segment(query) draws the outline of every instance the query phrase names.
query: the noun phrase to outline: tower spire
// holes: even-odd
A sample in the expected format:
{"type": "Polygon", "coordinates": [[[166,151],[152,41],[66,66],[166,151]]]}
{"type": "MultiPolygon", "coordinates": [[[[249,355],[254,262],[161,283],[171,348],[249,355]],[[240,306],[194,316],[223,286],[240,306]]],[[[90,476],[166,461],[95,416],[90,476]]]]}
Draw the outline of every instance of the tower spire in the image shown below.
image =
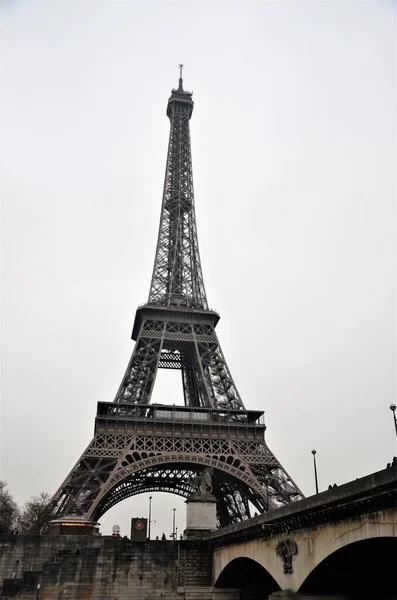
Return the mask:
{"type": "Polygon", "coordinates": [[[183,81],[182,74],[184,65],[183,64],[179,64],[179,71],[180,75],[179,78],[179,82],[178,91],[184,91],[183,88],[183,81]]]}
{"type": "Polygon", "coordinates": [[[167,106],[167,114],[170,120],[170,133],[157,247],[149,295],[149,303],[167,306],[181,306],[204,309],[208,308],[199,253],[194,202],[193,178],[189,122],[192,115],[194,105],[191,92],[183,90],[182,63],[179,67],[180,71],[179,88],[172,90],[167,106]]]}

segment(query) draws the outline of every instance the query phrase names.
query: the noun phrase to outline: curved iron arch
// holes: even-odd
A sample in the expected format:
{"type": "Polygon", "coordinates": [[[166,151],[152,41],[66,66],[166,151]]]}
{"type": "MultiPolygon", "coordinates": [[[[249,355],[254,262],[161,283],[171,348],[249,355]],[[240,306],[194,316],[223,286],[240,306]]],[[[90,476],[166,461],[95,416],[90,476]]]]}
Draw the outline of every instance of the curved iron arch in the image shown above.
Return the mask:
{"type": "Polygon", "coordinates": [[[176,469],[171,467],[166,469],[147,468],[140,471],[134,476],[127,477],[108,494],[99,505],[97,516],[99,518],[107,511],[118,503],[128,498],[142,493],[158,491],[172,493],[187,498],[194,490],[187,480],[195,475],[197,471],[176,469]]]}
{"type": "MultiPolygon", "coordinates": [[[[208,456],[195,456],[191,454],[170,454],[168,455],[153,455],[120,468],[117,472],[102,490],[93,504],[88,517],[96,521],[114,505],[127,498],[148,491],[168,491],[186,497],[193,492],[193,488],[185,483],[189,473],[195,474],[203,467],[210,467],[222,473],[222,478],[215,479],[214,494],[217,498],[218,521],[222,526],[230,523],[230,511],[226,511],[226,505],[228,501],[232,504],[232,491],[238,487],[241,492],[241,500],[244,504],[246,510],[248,510],[248,501],[252,503],[259,512],[265,511],[267,507],[267,499],[264,490],[250,472],[243,471],[232,465],[208,456]],[[155,471],[163,471],[172,466],[174,473],[180,473],[180,477],[173,477],[172,481],[164,482],[154,481],[148,484],[148,473],[155,471]],[[140,481],[139,474],[146,476],[144,481],[140,481]],[[232,481],[234,486],[229,486],[232,481]]],[[[240,520],[238,507],[235,506],[235,522],[240,520]]],[[[233,510],[233,506],[229,504],[228,508],[233,510]]]]}

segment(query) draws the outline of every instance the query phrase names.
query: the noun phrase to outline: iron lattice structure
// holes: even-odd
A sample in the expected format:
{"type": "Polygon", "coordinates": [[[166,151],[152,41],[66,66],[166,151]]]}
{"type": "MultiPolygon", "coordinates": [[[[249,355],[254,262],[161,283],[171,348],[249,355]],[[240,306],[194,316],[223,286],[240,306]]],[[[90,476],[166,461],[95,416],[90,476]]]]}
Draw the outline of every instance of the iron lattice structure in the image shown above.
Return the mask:
{"type": "Polygon", "coordinates": [[[302,498],[301,492],[266,445],[264,438],[263,412],[246,410],[228,368],[215,331],[219,315],[208,308],[200,260],[195,214],[189,122],[193,111],[192,93],[184,91],[181,77],[178,89],[172,91],[166,108],[171,125],[158,240],[148,302],[137,309],[132,335],[136,343],[126,371],[113,403],[98,403],[94,438],[51,501],[51,509],[56,517],[76,515],[95,521],[117,502],[136,494],[148,491],[168,491],[187,497],[194,491],[190,482],[193,476],[207,467],[212,468],[214,493],[217,499],[218,521],[223,526],[248,518],[253,506],[259,513],[302,498]],[[185,406],[149,405],[158,368],[177,369],[181,371],[185,406]]]}

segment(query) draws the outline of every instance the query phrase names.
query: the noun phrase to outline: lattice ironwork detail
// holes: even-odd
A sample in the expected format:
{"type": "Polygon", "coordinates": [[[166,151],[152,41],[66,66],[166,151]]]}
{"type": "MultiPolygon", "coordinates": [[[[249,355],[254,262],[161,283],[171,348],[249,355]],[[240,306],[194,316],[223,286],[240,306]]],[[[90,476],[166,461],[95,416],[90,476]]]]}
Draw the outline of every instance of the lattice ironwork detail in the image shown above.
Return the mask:
{"type": "Polygon", "coordinates": [[[167,111],[171,124],[163,198],[156,255],[149,296],[149,303],[159,303],[166,306],[185,306],[204,309],[208,308],[200,260],[195,214],[189,121],[193,110],[192,94],[183,90],[181,84],[178,90],[173,90],[168,105],[167,111]]]}
{"type": "Polygon", "coordinates": [[[180,368],[182,372],[186,404],[192,406],[238,409],[244,407],[219,344],[214,327],[196,325],[192,323],[156,322],[145,320],[142,324],[135,348],[122,383],[116,396],[118,402],[149,403],[158,368],[180,368]]]}
{"type": "MultiPolygon", "coordinates": [[[[128,490],[138,494],[142,488],[141,471],[149,469],[159,470],[172,463],[174,469],[184,472],[187,464],[194,470],[210,466],[214,469],[215,479],[221,481],[226,475],[229,479],[227,498],[220,494],[217,498],[219,523],[226,524],[239,515],[239,520],[250,516],[250,503],[259,511],[275,508],[302,496],[264,442],[243,441],[226,439],[144,435],[131,436],[119,434],[98,433],[62,487],[54,505],[58,514],[71,512],[97,520],[109,506],[117,502],[122,488],[124,496],[128,490]]],[[[170,491],[168,487],[160,488],[161,480],[156,480],[152,489],[150,480],[145,482],[144,489],[170,491]]],[[[190,488],[186,483],[182,491],[178,488],[175,492],[185,495],[190,488]]],[[[218,488],[225,492],[225,485],[218,488]]]]}

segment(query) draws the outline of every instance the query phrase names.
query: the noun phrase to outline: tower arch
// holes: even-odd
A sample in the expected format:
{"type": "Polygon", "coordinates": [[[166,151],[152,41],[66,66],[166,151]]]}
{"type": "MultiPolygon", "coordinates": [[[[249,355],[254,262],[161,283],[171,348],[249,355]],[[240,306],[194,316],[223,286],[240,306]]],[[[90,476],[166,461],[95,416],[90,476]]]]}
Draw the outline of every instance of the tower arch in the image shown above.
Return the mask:
{"type": "Polygon", "coordinates": [[[266,509],[266,499],[263,489],[252,474],[227,462],[207,456],[194,456],[186,454],[170,454],[149,456],[131,464],[120,468],[98,494],[97,500],[92,503],[90,512],[86,516],[90,519],[96,521],[108,510],[119,502],[131,496],[146,492],[159,491],[174,493],[186,498],[195,491],[190,480],[205,468],[212,469],[213,494],[217,500],[218,510],[218,523],[223,526],[228,524],[228,514],[235,511],[237,520],[239,507],[234,504],[236,500],[241,503],[247,498],[258,512],[266,509]],[[224,503],[228,504],[228,512],[222,512],[222,507],[224,503]]]}

